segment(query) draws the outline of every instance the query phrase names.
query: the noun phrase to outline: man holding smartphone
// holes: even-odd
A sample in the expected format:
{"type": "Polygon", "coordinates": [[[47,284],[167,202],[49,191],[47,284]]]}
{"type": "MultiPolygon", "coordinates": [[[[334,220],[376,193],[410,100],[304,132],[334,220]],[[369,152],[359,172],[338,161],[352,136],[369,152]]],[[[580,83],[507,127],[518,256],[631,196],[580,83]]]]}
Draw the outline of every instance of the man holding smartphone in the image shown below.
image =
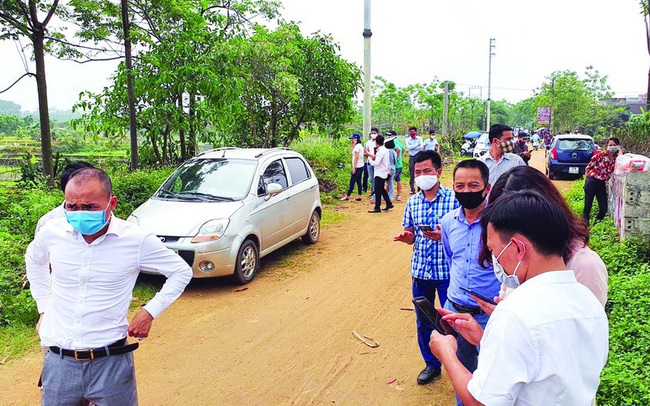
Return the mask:
{"type": "MultiPolygon", "coordinates": [[[[454,193],[461,206],[445,215],[441,223],[442,232],[441,237],[445,258],[450,268],[450,283],[444,308],[452,311],[471,315],[483,329],[487,323],[489,316],[479,306],[476,300],[477,296],[471,295],[470,291],[487,298],[492,298],[498,295],[500,285],[491,266],[484,268],[478,259],[481,248],[481,238],[482,228],[480,222],[481,215],[486,205],[486,198],[490,192],[489,170],[485,163],[472,159],[459,162],[453,170],[454,193]]],[[[479,348],[459,335],[457,339],[457,357],[470,373],[477,368],[479,348]]],[[[463,404],[457,396],[457,405],[463,404]]]]}
{"type": "MultiPolygon", "coordinates": [[[[459,206],[451,190],[440,185],[438,178],[442,172],[442,162],[439,154],[434,151],[420,151],[414,158],[414,168],[415,182],[421,191],[409,198],[405,206],[403,221],[403,231],[393,239],[414,246],[411,262],[412,290],[413,297],[425,296],[431,303],[435,303],[436,293],[442,306],[446,302],[449,283],[449,266],[444,257],[441,241],[440,220],[445,214],[459,206]]],[[[431,352],[428,344],[433,327],[416,308],[418,342],[421,353],[426,365],[417,378],[418,384],[427,384],[441,374],[441,363],[431,352]]]]}

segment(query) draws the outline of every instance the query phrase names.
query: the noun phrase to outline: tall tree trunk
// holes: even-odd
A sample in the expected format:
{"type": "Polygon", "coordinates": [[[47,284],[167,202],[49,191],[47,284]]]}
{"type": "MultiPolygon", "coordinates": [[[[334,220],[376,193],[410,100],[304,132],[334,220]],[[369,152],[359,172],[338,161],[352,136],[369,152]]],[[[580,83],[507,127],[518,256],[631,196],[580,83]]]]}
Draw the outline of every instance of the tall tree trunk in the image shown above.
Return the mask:
{"type": "Polygon", "coordinates": [[[47,178],[48,185],[53,186],[54,182],[54,177],[52,151],[49,112],[46,77],[44,58],[44,27],[39,23],[35,23],[32,39],[36,68],[36,77],[39,108],[39,112],[43,173],[47,178]]]}
{"type": "Polygon", "coordinates": [[[184,116],[183,105],[182,92],[178,97],[179,119],[179,127],[180,149],[180,155],[181,161],[184,161],[190,157],[187,151],[185,132],[183,126],[184,116]]]}
{"type": "Polygon", "coordinates": [[[150,131],[150,138],[152,146],[152,149],[155,156],[158,164],[163,164],[162,158],[160,152],[157,141],[156,136],[157,138],[157,134],[153,131],[150,131]]]}
{"type": "Polygon", "coordinates": [[[194,156],[197,152],[198,146],[195,127],[196,126],[195,119],[196,115],[195,114],[195,96],[192,92],[189,95],[189,138],[190,156],[194,156]]]}
{"type": "Polygon", "coordinates": [[[130,170],[134,171],[138,169],[138,149],[136,120],[135,99],[133,78],[130,33],[130,27],[128,13],[128,0],[121,0],[121,8],[123,32],[124,33],[125,61],[127,69],[127,85],[130,126],[130,145],[131,151],[130,170]]]}

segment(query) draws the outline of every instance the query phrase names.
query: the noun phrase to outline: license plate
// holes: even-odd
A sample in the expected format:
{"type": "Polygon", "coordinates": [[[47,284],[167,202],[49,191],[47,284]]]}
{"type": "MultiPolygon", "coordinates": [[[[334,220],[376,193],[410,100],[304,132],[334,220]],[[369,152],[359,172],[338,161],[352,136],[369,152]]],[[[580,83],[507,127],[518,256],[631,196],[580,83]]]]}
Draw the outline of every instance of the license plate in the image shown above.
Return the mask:
{"type": "Polygon", "coordinates": [[[577,167],[569,167],[569,174],[578,174],[579,172],[579,168],[577,167]]]}

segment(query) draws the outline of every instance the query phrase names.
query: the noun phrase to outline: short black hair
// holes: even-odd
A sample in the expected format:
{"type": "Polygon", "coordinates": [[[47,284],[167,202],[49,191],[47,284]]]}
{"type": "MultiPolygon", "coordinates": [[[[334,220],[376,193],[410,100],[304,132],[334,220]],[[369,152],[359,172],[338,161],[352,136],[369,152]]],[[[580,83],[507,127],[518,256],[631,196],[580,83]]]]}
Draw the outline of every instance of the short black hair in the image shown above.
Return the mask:
{"type": "Polygon", "coordinates": [[[410,126],[412,127],[409,127],[408,131],[409,129],[409,131],[414,130],[417,132],[417,128],[414,126],[410,126]]]}
{"type": "Polygon", "coordinates": [[[395,147],[395,145],[394,140],[390,139],[392,140],[385,142],[384,146],[389,149],[394,149],[395,147]]]}
{"type": "Polygon", "coordinates": [[[384,136],[380,134],[379,133],[375,139],[376,144],[380,146],[384,144],[384,136]]]}
{"type": "Polygon", "coordinates": [[[523,235],[532,242],[537,252],[545,256],[556,255],[562,257],[569,241],[569,223],[562,208],[552,199],[532,190],[523,190],[519,191],[508,191],[504,193],[486,208],[483,212],[481,222],[483,229],[487,230],[488,224],[492,225],[493,229],[498,233],[501,241],[505,242],[516,233],[523,235]]]}
{"type": "Polygon", "coordinates": [[[440,169],[442,167],[442,163],[440,155],[436,151],[430,150],[425,150],[418,152],[415,156],[415,163],[423,162],[427,160],[431,160],[433,165],[436,169],[440,169]]]}
{"type": "Polygon", "coordinates": [[[63,192],[65,192],[65,188],[71,176],[77,171],[84,168],[93,168],[93,165],[85,161],[72,161],[67,164],[63,169],[61,173],[60,180],[60,187],[63,192]]]}
{"type": "Polygon", "coordinates": [[[371,127],[371,132],[374,131],[378,133],[379,133],[379,129],[376,127],[371,127]]]}
{"type": "Polygon", "coordinates": [[[617,146],[620,145],[620,141],[618,137],[611,137],[607,140],[609,141],[613,141],[617,146]]]}
{"type": "Polygon", "coordinates": [[[459,162],[455,167],[453,171],[453,177],[455,180],[455,175],[457,170],[461,168],[472,169],[477,169],[481,172],[481,177],[485,185],[487,186],[489,182],[489,169],[485,163],[476,159],[471,159],[465,160],[459,162]]]}
{"type": "Polygon", "coordinates": [[[504,132],[508,131],[512,131],[512,128],[506,125],[502,124],[495,124],[490,127],[489,132],[489,136],[490,144],[495,138],[498,139],[502,136],[504,132]]]}
{"type": "Polygon", "coordinates": [[[429,129],[429,134],[435,134],[436,133],[434,129],[429,129]]]}
{"type": "Polygon", "coordinates": [[[109,175],[102,170],[94,167],[80,169],[73,173],[68,180],[68,183],[73,180],[76,182],[86,182],[92,179],[98,180],[102,185],[102,186],[109,197],[112,195],[112,184],[109,175]]]}

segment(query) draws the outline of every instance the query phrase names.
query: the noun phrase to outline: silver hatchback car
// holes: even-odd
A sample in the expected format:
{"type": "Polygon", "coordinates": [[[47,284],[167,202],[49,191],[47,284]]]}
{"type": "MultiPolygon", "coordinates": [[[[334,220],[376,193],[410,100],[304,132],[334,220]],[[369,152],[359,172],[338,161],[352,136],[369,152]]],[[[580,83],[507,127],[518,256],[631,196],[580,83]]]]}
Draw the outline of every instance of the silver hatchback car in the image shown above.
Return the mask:
{"type": "Polygon", "coordinates": [[[202,153],[182,164],[163,184],[152,197],[133,212],[128,219],[157,235],[166,246],[179,254],[193,268],[193,277],[200,278],[233,275],[238,282],[245,284],[253,280],[259,267],[260,258],[300,237],[306,244],[314,244],[319,240],[322,211],[318,181],[312,169],[302,155],[287,148],[257,149],[221,148],[202,153]]]}

